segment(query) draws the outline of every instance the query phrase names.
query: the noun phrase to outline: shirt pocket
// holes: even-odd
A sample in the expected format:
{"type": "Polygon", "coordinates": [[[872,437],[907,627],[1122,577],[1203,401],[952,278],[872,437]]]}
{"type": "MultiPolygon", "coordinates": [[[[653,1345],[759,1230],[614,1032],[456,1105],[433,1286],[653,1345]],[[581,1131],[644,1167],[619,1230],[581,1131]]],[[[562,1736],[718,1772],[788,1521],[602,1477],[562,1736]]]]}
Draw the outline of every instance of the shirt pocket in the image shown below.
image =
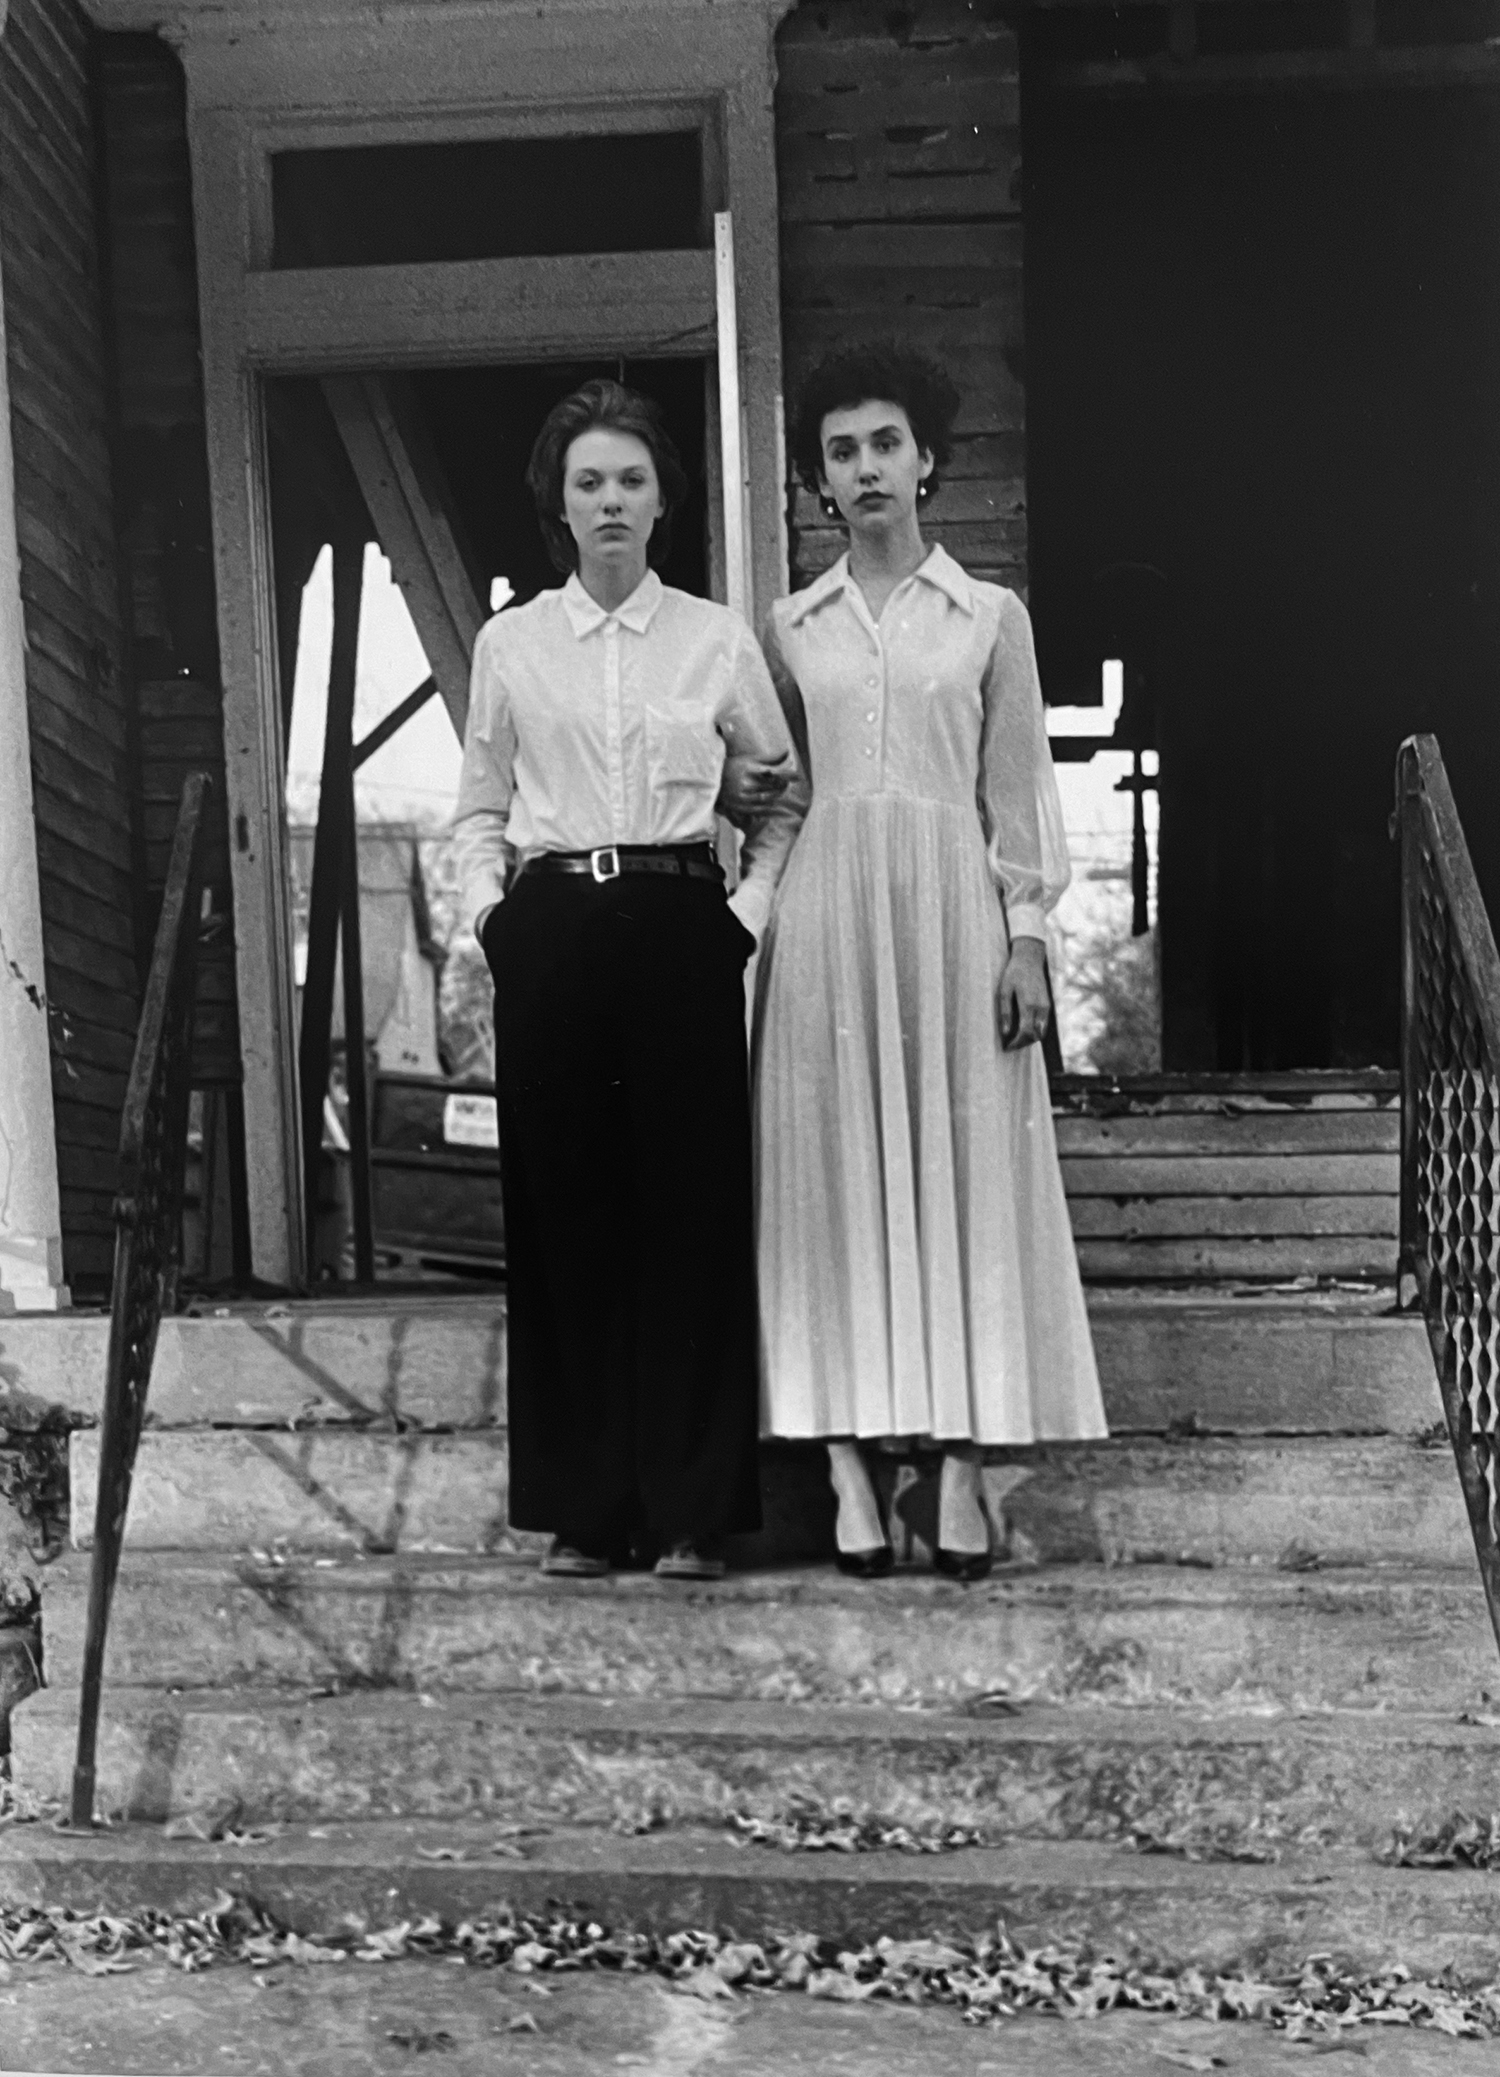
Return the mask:
{"type": "Polygon", "coordinates": [[[723,742],[707,718],[677,709],[646,704],[645,717],[647,777],[652,790],[670,793],[680,798],[683,792],[701,794],[711,801],[718,793],[724,757],[723,742]]]}

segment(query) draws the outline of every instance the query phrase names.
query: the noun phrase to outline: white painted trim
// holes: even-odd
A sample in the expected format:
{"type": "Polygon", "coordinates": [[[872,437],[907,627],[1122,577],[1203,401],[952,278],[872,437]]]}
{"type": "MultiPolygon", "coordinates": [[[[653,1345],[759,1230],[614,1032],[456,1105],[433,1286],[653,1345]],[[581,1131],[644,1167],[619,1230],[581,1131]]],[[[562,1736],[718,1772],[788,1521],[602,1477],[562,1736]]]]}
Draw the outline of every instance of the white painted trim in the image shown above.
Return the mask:
{"type": "Polygon", "coordinates": [[[344,0],[188,0],[133,9],[133,0],[99,0],[94,17],[108,27],[171,25],[187,74],[222,666],[253,1267],[268,1282],[297,1283],[304,1251],[292,961],[260,375],[274,370],[334,374],[365,366],[458,365],[600,351],[714,353],[717,301],[710,254],[653,255],[659,296],[650,319],[616,258],[378,270],[328,269],[309,301],[307,275],[271,270],[270,153],[290,148],[636,128],[664,113],[665,127],[698,122],[718,152],[723,206],[734,212],[741,466],[752,487],[741,583],[752,622],[785,586],[774,397],[780,388],[779,258],[772,106],[774,25],[791,0],[421,0],[344,0]],[[577,315],[561,322],[552,295],[516,296],[524,280],[565,285],[577,315]]]}
{"type": "Polygon", "coordinates": [[[724,579],[726,604],[743,617],[751,607],[746,550],[745,475],[733,230],[732,215],[720,210],[714,216],[719,424],[719,477],[723,502],[724,579]]]}
{"type": "MultiPolygon", "coordinates": [[[[67,1308],[70,1294],[63,1281],[60,1203],[36,832],[29,739],[25,625],[21,583],[3,285],[0,281],[0,1064],[0,1315],[67,1308]]],[[[0,0],[0,33],[5,28],[6,4],[0,0]]]]}

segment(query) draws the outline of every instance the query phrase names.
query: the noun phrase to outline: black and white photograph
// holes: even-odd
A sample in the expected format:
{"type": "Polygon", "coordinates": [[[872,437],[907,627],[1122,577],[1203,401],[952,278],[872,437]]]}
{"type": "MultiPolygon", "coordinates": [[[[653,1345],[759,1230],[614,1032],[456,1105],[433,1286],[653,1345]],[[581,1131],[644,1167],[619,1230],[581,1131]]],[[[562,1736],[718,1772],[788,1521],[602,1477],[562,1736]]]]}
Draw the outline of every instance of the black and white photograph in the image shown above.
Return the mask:
{"type": "Polygon", "coordinates": [[[0,2074],[49,2077],[1151,2077],[1170,2068],[1281,2077],[1340,2053],[1378,2077],[1481,2077],[1500,2047],[1500,0],[0,0],[0,2074]]]}

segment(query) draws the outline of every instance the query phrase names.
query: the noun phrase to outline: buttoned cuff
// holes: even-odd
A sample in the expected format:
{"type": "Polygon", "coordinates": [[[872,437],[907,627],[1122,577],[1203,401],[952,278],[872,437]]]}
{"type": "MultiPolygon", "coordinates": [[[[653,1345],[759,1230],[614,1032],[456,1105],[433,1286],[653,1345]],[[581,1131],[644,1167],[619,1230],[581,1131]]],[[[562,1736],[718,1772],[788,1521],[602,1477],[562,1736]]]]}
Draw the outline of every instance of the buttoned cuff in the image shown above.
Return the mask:
{"type": "Polygon", "coordinates": [[[764,934],[769,915],[771,897],[769,892],[759,880],[753,878],[743,881],[728,899],[728,906],[737,919],[759,944],[764,934]]]}
{"type": "Polygon", "coordinates": [[[1009,935],[1012,941],[1024,937],[1034,938],[1045,942],[1046,935],[1045,920],[1046,912],[1042,906],[1030,904],[1017,904],[1007,907],[1006,918],[1009,935]]]}

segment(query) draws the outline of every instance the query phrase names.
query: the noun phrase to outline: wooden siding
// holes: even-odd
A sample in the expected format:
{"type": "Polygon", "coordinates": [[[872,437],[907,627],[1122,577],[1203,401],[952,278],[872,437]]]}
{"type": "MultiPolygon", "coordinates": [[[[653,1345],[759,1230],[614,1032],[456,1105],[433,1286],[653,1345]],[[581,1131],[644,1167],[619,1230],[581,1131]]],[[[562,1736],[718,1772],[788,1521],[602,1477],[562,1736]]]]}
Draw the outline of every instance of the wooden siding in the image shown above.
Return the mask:
{"type": "Polygon", "coordinates": [[[119,426],[118,502],[132,625],[132,664],[140,747],[140,809],[147,916],[153,921],[159,907],[183,779],[195,769],[213,776],[205,882],[217,920],[201,945],[194,1073],[199,1082],[236,1081],[240,1073],[216,614],[184,80],[177,56],[155,37],[111,36],[99,40],[100,92],[119,426]]]}
{"type": "Polygon", "coordinates": [[[1053,1090],[1059,1154],[1081,1269],[1090,1281],[1212,1281],[1279,1282],[1291,1279],[1387,1280],[1395,1277],[1399,1226],[1399,1081],[1389,1072],[1365,1071],[1351,1074],[1141,1077],[1122,1084],[1091,1076],[1059,1076],[1053,1090]]]}
{"type": "MultiPolygon", "coordinates": [[[[945,365],[964,395],[954,456],[923,526],[975,575],[1025,588],[1026,548],[1018,47],[1001,0],[919,0],[895,10],[884,0],[803,0],[778,32],[776,118],[780,200],[784,350],[789,414],[802,376],[824,353],[842,344],[879,337],[928,353],[945,365]]],[[[827,525],[809,493],[794,486],[791,513],[792,582],[803,584],[842,552],[843,530],[827,525]]]]}
{"type": "Polygon", "coordinates": [[[97,206],[97,173],[91,93],[91,34],[77,0],[13,0],[0,49],[0,255],[3,264],[22,591],[28,647],[27,686],[59,1160],[65,1277],[85,1297],[107,1286],[112,1254],[111,1210],[119,1120],[137,1015],[135,848],[131,803],[133,758],[111,479],[108,363],[97,206]]]}

